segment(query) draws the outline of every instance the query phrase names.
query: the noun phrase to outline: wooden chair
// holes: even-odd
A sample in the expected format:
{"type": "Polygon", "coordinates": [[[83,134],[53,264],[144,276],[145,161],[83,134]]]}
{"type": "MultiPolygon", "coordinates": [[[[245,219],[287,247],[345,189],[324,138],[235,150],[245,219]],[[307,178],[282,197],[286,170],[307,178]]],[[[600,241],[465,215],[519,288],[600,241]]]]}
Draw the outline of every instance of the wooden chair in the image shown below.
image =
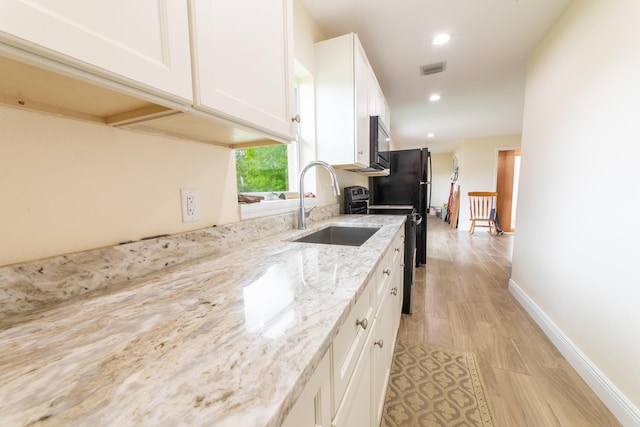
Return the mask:
{"type": "Polygon", "coordinates": [[[493,236],[498,234],[495,220],[497,207],[496,203],[498,194],[497,192],[470,192],[468,193],[470,205],[470,218],[471,224],[469,234],[473,234],[476,226],[489,228],[489,233],[493,236]],[[486,223],[485,225],[477,224],[477,222],[486,223]]]}

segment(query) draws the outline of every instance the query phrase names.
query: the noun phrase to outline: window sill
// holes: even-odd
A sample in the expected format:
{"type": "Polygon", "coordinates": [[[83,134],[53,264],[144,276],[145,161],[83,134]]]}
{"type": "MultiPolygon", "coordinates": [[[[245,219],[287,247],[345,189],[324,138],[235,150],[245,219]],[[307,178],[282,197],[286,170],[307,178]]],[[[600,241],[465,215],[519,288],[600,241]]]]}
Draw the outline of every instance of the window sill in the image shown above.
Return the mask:
{"type": "MultiPolygon", "coordinates": [[[[240,216],[241,220],[245,220],[281,214],[291,212],[295,212],[299,206],[299,199],[289,199],[287,200],[276,200],[262,201],[258,203],[243,203],[239,204],[240,208],[240,216]]],[[[317,198],[305,198],[305,208],[309,209],[317,205],[317,198]]]]}

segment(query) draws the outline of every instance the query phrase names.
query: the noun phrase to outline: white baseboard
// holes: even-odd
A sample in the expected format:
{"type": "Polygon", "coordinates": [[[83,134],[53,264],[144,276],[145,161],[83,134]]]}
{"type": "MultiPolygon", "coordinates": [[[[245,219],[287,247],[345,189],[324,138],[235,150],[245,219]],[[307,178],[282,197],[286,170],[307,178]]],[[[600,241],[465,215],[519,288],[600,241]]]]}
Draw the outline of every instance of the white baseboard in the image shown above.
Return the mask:
{"type": "Polygon", "coordinates": [[[622,424],[627,427],[640,427],[640,411],[598,368],[569,338],[533,300],[518,286],[516,282],[509,279],[509,290],[571,365],[622,424]]]}

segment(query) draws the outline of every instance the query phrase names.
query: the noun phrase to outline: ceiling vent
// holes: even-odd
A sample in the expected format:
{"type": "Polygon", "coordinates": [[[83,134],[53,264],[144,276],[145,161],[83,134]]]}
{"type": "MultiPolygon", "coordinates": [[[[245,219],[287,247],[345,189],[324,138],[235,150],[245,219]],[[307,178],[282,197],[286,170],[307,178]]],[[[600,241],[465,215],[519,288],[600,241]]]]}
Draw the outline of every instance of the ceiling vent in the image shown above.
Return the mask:
{"type": "Polygon", "coordinates": [[[442,72],[446,69],[446,62],[439,62],[437,63],[430,64],[428,65],[424,65],[420,67],[420,74],[423,76],[434,74],[442,72]]]}

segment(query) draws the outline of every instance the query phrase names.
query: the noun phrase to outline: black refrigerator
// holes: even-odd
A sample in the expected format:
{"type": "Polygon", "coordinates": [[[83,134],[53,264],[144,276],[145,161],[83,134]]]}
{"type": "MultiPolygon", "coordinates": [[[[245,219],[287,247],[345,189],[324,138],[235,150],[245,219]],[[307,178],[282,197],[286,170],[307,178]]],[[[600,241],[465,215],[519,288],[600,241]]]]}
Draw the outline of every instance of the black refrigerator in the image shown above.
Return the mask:
{"type": "Polygon", "coordinates": [[[427,255],[426,251],[427,231],[427,218],[431,202],[431,184],[432,176],[431,155],[428,148],[394,151],[390,151],[390,175],[379,177],[369,177],[370,203],[372,205],[411,205],[422,218],[421,223],[417,226],[416,235],[416,266],[426,263],[427,255]]]}

